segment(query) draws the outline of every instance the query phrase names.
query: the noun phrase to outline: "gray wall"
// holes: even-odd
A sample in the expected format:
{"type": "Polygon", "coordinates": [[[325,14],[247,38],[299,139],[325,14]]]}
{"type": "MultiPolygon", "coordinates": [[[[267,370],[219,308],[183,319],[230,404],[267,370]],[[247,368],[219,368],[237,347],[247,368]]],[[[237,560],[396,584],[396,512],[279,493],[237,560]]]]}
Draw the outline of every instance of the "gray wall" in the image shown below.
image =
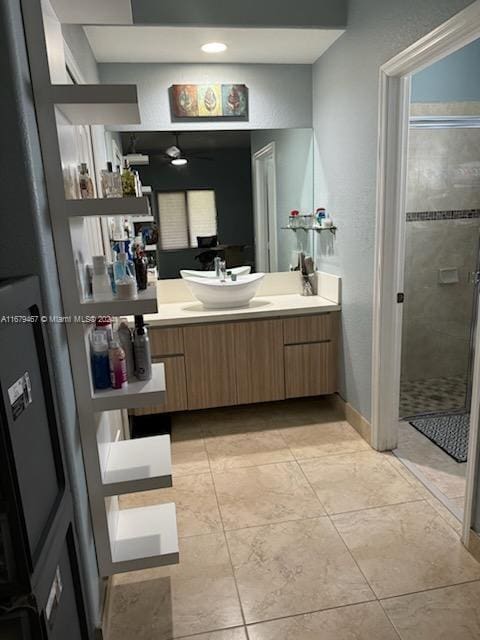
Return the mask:
{"type": "MultiPolygon", "coordinates": [[[[149,165],[137,167],[143,184],[151,186],[153,190],[168,191],[209,188],[215,190],[218,219],[218,237],[220,243],[231,244],[245,244],[249,247],[245,254],[246,260],[254,261],[254,241],[250,151],[248,148],[207,150],[203,155],[210,157],[211,161],[192,158],[185,167],[174,167],[152,156],[149,165]]],[[[172,250],[161,252],[159,258],[159,278],[178,278],[180,268],[199,269],[201,263],[194,256],[200,252],[197,248],[176,251],[172,250]]]]}
{"type": "Polygon", "coordinates": [[[313,197],[313,133],[311,129],[291,129],[281,130],[253,131],[251,135],[252,145],[252,154],[271,142],[275,142],[276,166],[277,210],[278,271],[289,271],[292,250],[304,250],[308,252],[312,251],[313,232],[282,230],[280,227],[288,225],[288,217],[291,210],[296,209],[303,213],[310,213],[314,210],[313,197]]]}
{"type": "Polygon", "coordinates": [[[245,0],[241,2],[212,0],[181,0],[131,0],[134,23],[143,24],[156,23],[170,25],[202,25],[288,27],[294,26],[317,27],[345,26],[347,19],[347,0],[296,0],[295,5],[288,0],[245,0]]]}
{"type": "Polygon", "coordinates": [[[444,102],[480,100],[480,40],[477,40],[416,74],[412,77],[412,102],[444,102]]]}
{"type": "MultiPolygon", "coordinates": [[[[0,148],[0,174],[2,178],[2,214],[0,218],[0,278],[15,277],[32,274],[39,275],[45,314],[63,315],[47,198],[28,66],[19,0],[5,0],[0,5],[0,59],[2,82],[2,99],[0,103],[0,116],[3,128],[3,139],[0,148]]],[[[65,329],[61,324],[48,324],[47,329],[62,430],[74,504],[82,567],[88,595],[87,606],[93,626],[99,622],[100,591],[94,545],[92,537],[82,454],[78,433],[76,409],[65,329]]]]}
{"type": "Polygon", "coordinates": [[[195,84],[210,83],[233,83],[246,84],[249,88],[249,121],[216,120],[213,126],[216,129],[259,129],[312,127],[312,98],[311,65],[227,64],[133,64],[106,63],[98,65],[102,83],[134,83],[138,85],[139,104],[142,124],[133,126],[116,126],[115,130],[205,130],[212,129],[212,122],[208,119],[182,122],[172,122],[170,114],[169,87],[173,84],[191,83],[195,84]]]}
{"type": "Polygon", "coordinates": [[[341,358],[340,389],[343,396],[368,420],[371,416],[371,367],[373,272],[375,221],[379,66],[469,4],[467,0],[350,0],[347,30],[316,63],[313,70],[314,124],[318,146],[316,161],[316,202],[325,202],[335,222],[339,226],[333,251],[319,255],[319,268],[342,276],[342,310],[343,352],[341,358]]]}
{"type": "Polygon", "coordinates": [[[94,84],[99,82],[99,77],[97,63],[82,27],[78,25],[63,24],[61,28],[63,37],[82,73],[86,83],[90,83],[94,84]]]}

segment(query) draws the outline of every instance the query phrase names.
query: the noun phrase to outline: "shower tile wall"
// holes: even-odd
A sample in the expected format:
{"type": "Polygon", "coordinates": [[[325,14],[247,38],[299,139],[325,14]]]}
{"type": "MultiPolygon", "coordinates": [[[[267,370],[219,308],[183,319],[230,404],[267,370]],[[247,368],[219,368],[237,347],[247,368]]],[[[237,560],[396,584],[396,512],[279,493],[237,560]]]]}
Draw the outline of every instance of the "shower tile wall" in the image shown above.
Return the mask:
{"type": "Polygon", "coordinates": [[[476,270],[479,245],[480,221],[480,129],[436,129],[424,130],[412,129],[410,135],[406,238],[405,297],[403,324],[400,415],[405,416],[463,408],[465,401],[466,379],[468,371],[473,298],[473,287],[468,281],[468,272],[476,270]],[[440,269],[457,269],[458,282],[447,284],[440,283],[440,269]],[[417,216],[414,212],[426,212],[417,216]]]}

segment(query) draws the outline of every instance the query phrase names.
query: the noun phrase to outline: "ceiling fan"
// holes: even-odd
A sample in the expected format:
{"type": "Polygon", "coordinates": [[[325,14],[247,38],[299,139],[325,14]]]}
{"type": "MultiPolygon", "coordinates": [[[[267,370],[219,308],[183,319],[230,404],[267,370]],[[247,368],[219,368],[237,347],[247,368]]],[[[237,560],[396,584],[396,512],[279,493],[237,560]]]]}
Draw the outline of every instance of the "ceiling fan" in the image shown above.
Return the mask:
{"type": "Polygon", "coordinates": [[[174,166],[184,166],[192,159],[211,161],[214,159],[203,155],[203,152],[190,151],[186,152],[181,149],[179,142],[179,134],[175,132],[175,143],[167,148],[163,153],[157,154],[151,154],[149,155],[160,156],[164,161],[168,162],[174,166]]]}

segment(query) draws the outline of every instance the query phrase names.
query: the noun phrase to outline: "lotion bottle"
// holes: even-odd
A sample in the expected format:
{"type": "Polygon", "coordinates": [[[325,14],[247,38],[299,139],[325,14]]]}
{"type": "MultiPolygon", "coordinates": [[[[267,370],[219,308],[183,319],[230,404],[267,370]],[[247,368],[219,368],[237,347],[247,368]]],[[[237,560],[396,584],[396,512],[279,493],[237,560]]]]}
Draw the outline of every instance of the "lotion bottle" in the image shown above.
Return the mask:
{"type": "Polygon", "coordinates": [[[127,386],[127,374],[125,354],[117,339],[110,342],[108,354],[109,356],[110,373],[111,377],[111,386],[115,389],[121,389],[127,386]]]}

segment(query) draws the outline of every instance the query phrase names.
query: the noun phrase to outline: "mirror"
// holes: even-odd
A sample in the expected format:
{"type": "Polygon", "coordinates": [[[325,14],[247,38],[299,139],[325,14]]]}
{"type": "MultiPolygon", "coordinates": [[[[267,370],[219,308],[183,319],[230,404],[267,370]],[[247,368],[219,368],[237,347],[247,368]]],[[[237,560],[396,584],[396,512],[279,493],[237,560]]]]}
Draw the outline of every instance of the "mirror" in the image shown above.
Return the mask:
{"type": "Polygon", "coordinates": [[[148,164],[132,165],[139,173],[142,185],[150,187],[152,211],[158,226],[158,241],[156,249],[156,259],[159,278],[179,278],[181,269],[198,270],[213,270],[213,259],[218,256],[225,260],[227,268],[249,266],[252,272],[286,271],[296,266],[296,252],[302,250],[312,254],[313,232],[288,229],[290,211],[296,210],[305,215],[313,213],[313,133],[311,129],[284,129],[280,130],[224,131],[140,132],[120,134],[123,153],[148,155],[148,164]]]}

